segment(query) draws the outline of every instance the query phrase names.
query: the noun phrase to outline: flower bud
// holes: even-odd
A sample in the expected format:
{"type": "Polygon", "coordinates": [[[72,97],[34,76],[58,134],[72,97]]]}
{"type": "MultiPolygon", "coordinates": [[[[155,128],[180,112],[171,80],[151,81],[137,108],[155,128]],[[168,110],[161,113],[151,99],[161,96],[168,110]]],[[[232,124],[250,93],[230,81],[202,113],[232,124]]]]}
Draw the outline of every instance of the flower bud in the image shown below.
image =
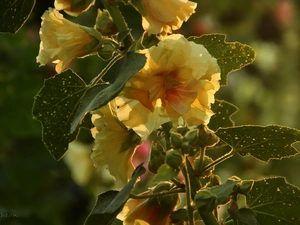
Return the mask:
{"type": "Polygon", "coordinates": [[[203,189],[205,190],[200,190],[197,194],[196,192],[194,203],[195,201],[195,205],[198,209],[198,211],[203,212],[210,212],[215,209],[216,205],[217,207],[216,201],[217,203],[217,196],[209,190],[207,189],[203,189]]]}
{"type": "Polygon", "coordinates": [[[254,182],[253,180],[245,180],[247,181],[242,181],[242,182],[238,187],[238,193],[246,195],[247,194],[251,191],[253,186],[254,182]]]}
{"type": "Polygon", "coordinates": [[[111,44],[111,43],[106,42],[108,43],[104,43],[102,48],[98,51],[98,56],[101,58],[105,61],[109,60],[111,59],[113,55],[116,50],[116,46],[111,44]]]}
{"type": "Polygon", "coordinates": [[[157,144],[152,144],[151,152],[150,157],[150,159],[148,163],[148,167],[149,171],[155,174],[156,174],[159,167],[163,164],[164,164],[165,158],[165,152],[164,154],[163,149],[160,144],[155,143],[157,144]]]}
{"type": "Polygon", "coordinates": [[[183,161],[183,157],[180,151],[172,149],[170,150],[166,153],[165,160],[167,165],[168,165],[174,169],[178,169],[181,165],[183,161]]]}
{"type": "MultiPolygon", "coordinates": [[[[208,157],[209,156],[204,156],[204,158],[202,164],[203,165],[200,165],[201,161],[200,163],[200,157],[197,157],[194,162],[194,169],[196,174],[201,172],[207,165],[213,162],[212,158],[208,157]]],[[[201,174],[198,174],[199,176],[204,177],[211,175],[213,170],[214,170],[214,167],[211,167],[209,170],[205,171],[201,174]]]]}
{"type": "Polygon", "coordinates": [[[182,138],[183,138],[181,134],[175,132],[171,132],[170,135],[170,141],[172,146],[176,149],[180,149],[182,144],[182,138]]]}
{"type": "Polygon", "coordinates": [[[118,30],[108,11],[106,10],[101,11],[99,8],[98,11],[95,25],[95,29],[101,33],[102,35],[106,36],[110,36],[115,34],[118,33],[118,30]]]}
{"type": "Polygon", "coordinates": [[[214,131],[209,130],[206,126],[202,124],[197,127],[199,131],[198,142],[197,140],[197,145],[203,147],[211,147],[215,145],[215,144],[219,142],[219,138],[212,132],[214,131]]]}
{"type": "Polygon", "coordinates": [[[198,134],[198,130],[196,128],[195,130],[191,130],[186,133],[183,138],[183,141],[187,141],[188,142],[192,145],[197,141],[198,134]]]}

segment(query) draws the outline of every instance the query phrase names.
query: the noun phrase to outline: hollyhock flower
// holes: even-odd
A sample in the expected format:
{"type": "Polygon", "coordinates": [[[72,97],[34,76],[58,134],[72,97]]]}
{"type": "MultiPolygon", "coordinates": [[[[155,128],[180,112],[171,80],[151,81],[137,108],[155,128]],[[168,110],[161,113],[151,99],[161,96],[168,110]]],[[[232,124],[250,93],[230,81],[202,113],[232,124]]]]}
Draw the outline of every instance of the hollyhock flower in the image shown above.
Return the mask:
{"type": "Polygon", "coordinates": [[[88,10],[95,2],[95,0],[81,0],[77,1],[73,0],[55,0],[54,5],[57,10],[63,10],[68,14],[75,17],[84,12],[88,10]]]}
{"type": "Polygon", "coordinates": [[[210,107],[215,100],[214,95],[219,88],[220,72],[217,62],[202,45],[189,41],[179,34],[175,34],[166,37],[156,46],[140,51],[146,55],[147,61],[144,68],[130,78],[121,94],[115,100],[118,107],[117,114],[119,119],[129,128],[131,128],[143,138],[147,137],[153,130],[157,128],[165,122],[172,121],[174,126],[181,125],[193,126],[208,123],[213,113],[210,107]]]}
{"type": "Polygon", "coordinates": [[[92,121],[95,127],[91,129],[92,134],[95,140],[95,145],[92,152],[91,157],[96,167],[97,166],[102,166],[107,165],[109,171],[111,175],[115,177],[118,185],[122,186],[128,182],[128,179],[130,179],[134,169],[132,162],[132,156],[134,152],[138,140],[134,140],[133,144],[124,145],[125,141],[133,135],[128,131],[126,127],[121,124],[112,114],[113,110],[113,106],[111,103],[99,109],[92,112],[92,121]]]}
{"type": "Polygon", "coordinates": [[[153,34],[166,33],[172,33],[172,30],[176,30],[180,28],[183,22],[188,20],[191,15],[195,13],[195,9],[197,5],[196,3],[186,0],[159,0],[161,1],[153,0],[132,0],[131,2],[134,7],[142,14],[142,25],[144,29],[149,33],[153,34]]]}
{"type": "MultiPolygon", "coordinates": [[[[178,199],[178,194],[168,195],[168,196],[152,198],[144,199],[130,199],[125,205],[121,214],[117,217],[123,220],[123,225],[135,225],[139,221],[145,222],[150,225],[170,225],[170,216],[174,210],[179,198],[178,199]]],[[[156,193],[161,193],[170,189],[170,183],[160,183],[153,191],[151,190],[144,192],[139,195],[146,195],[156,193]]]]}
{"type": "Polygon", "coordinates": [[[42,65],[55,61],[57,64],[55,68],[57,73],[61,73],[71,61],[72,59],[76,58],[85,57],[92,54],[96,54],[103,44],[102,35],[98,32],[92,28],[84,27],[67,20],[55,9],[49,8],[49,10],[44,13],[42,17],[42,25],[40,31],[40,36],[41,40],[39,54],[36,61],[42,65]]]}

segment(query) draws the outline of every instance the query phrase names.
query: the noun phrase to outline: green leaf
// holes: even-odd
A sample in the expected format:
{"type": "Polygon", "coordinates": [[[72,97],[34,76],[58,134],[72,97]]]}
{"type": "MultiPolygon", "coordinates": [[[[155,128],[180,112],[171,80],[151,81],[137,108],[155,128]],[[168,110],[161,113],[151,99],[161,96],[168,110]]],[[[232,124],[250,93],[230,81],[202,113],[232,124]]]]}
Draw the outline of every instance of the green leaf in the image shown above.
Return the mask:
{"type": "Polygon", "coordinates": [[[220,128],[221,127],[230,127],[234,126],[234,122],[232,121],[231,116],[235,114],[238,110],[238,108],[234,105],[228,102],[221,100],[216,100],[216,101],[213,105],[212,103],[211,109],[215,114],[212,116],[209,124],[209,128],[213,130],[216,130],[220,128]]]}
{"type": "Polygon", "coordinates": [[[226,183],[216,186],[215,186],[211,188],[206,188],[209,190],[214,194],[217,196],[217,205],[224,204],[228,202],[226,201],[230,198],[229,197],[233,191],[234,186],[240,181],[234,180],[230,180],[230,179],[226,181],[226,183]]]}
{"type": "Polygon", "coordinates": [[[271,178],[255,181],[252,189],[250,193],[251,198],[247,198],[247,203],[248,207],[256,213],[257,217],[256,217],[259,224],[286,225],[299,225],[300,223],[299,208],[300,210],[300,190],[296,187],[290,184],[286,183],[285,178],[279,177],[275,178],[271,178]]]}
{"type": "Polygon", "coordinates": [[[0,33],[9,33],[13,34],[17,32],[23,25],[26,22],[30,15],[35,4],[35,0],[2,0],[0,4],[0,33]]]}
{"type": "Polygon", "coordinates": [[[228,211],[232,219],[233,218],[241,222],[244,224],[249,225],[255,225],[257,224],[256,213],[250,209],[248,208],[241,208],[236,211],[231,209],[228,209],[228,211]]]}
{"type": "Polygon", "coordinates": [[[105,76],[109,78],[112,84],[108,85],[103,90],[99,90],[95,87],[90,87],[83,97],[72,124],[71,128],[71,132],[74,132],[83,116],[88,112],[99,108],[107,104],[111,100],[116,97],[123,88],[129,78],[136,73],[141,69],[142,69],[146,62],[146,58],[145,55],[132,52],[129,52],[121,59],[115,63],[105,76]]]}
{"type": "Polygon", "coordinates": [[[238,42],[225,42],[226,34],[206,34],[199,37],[191,37],[188,39],[198,44],[202,44],[209,52],[212,56],[216,58],[219,66],[221,70],[221,78],[220,85],[227,85],[227,76],[230,72],[235,71],[253,62],[255,58],[256,54],[254,50],[249,46],[245,44],[242,44],[238,42]]]}
{"type": "Polygon", "coordinates": [[[174,169],[167,165],[168,164],[165,164],[161,165],[152,181],[153,184],[162,181],[166,181],[175,178],[179,173],[179,169],[174,169]]]}
{"type": "Polygon", "coordinates": [[[79,129],[76,129],[76,132],[70,134],[70,126],[75,114],[77,108],[78,108],[81,97],[87,88],[85,82],[76,74],[69,70],[45,80],[43,86],[35,97],[32,111],[34,119],[40,121],[42,125],[42,139],[46,147],[57,161],[64,155],[68,148],[68,144],[76,138],[79,129]]]}
{"type": "Polygon", "coordinates": [[[145,173],[145,169],[141,163],[135,170],[130,180],[124,187],[121,191],[113,191],[111,190],[106,192],[99,195],[96,203],[92,211],[87,218],[84,225],[109,225],[113,223],[116,217],[122,209],[127,201],[129,197],[130,193],[134,186],[138,177],[145,173]]]}
{"type": "Polygon", "coordinates": [[[172,213],[170,217],[172,223],[178,223],[184,220],[187,220],[188,218],[188,214],[187,209],[186,209],[181,208],[177,210],[172,213]]]}
{"type": "Polygon", "coordinates": [[[298,154],[298,151],[291,145],[294,143],[300,141],[300,131],[295,129],[290,128],[276,125],[262,126],[248,125],[250,126],[243,126],[228,128],[221,128],[217,130],[216,135],[224,142],[233,148],[239,155],[244,156],[252,155],[257,159],[262,161],[267,162],[271,159],[280,159],[292,156],[298,154]]]}

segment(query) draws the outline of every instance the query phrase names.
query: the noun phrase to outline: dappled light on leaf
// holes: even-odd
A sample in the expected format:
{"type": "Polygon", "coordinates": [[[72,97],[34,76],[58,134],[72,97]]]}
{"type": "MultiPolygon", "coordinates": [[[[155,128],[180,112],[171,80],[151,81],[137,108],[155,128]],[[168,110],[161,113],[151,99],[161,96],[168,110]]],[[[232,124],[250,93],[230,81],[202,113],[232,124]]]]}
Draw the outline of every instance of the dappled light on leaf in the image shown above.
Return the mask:
{"type": "Polygon", "coordinates": [[[300,131],[295,129],[285,127],[276,125],[262,126],[253,126],[249,125],[247,126],[243,126],[228,128],[221,128],[215,133],[219,138],[228,145],[232,147],[235,152],[242,156],[246,156],[251,155],[257,159],[262,161],[267,162],[271,159],[280,159],[298,154],[298,151],[291,145],[294,143],[300,141],[300,131]]]}

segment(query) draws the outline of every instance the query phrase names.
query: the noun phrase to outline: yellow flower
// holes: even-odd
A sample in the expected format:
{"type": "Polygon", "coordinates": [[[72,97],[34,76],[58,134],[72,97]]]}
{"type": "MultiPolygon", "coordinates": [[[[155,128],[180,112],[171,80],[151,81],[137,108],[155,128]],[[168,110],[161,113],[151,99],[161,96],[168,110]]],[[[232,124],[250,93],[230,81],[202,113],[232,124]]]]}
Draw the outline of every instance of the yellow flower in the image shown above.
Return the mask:
{"type": "Polygon", "coordinates": [[[113,104],[109,102],[109,104],[99,109],[92,112],[92,121],[95,127],[91,129],[92,134],[95,140],[95,145],[91,157],[96,167],[97,166],[102,166],[107,165],[110,174],[114,176],[117,182],[117,185],[122,185],[126,184],[131,177],[134,170],[131,160],[136,146],[129,145],[131,146],[126,149],[122,149],[124,143],[130,135],[128,131],[125,126],[121,125],[119,121],[112,115],[113,109],[113,104]]]}
{"type": "Polygon", "coordinates": [[[142,15],[142,25],[144,29],[148,32],[152,34],[167,33],[172,33],[172,30],[178,30],[182,25],[183,21],[187,21],[192,14],[195,13],[195,9],[197,5],[196,3],[186,0],[159,0],[161,1],[153,0],[132,0],[131,2],[135,7],[142,15]]]}
{"type": "MultiPolygon", "coordinates": [[[[178,194],[168,195],[168,196],[152,198],[144,199],[130,199],[125,205],[122,212],[118,216],[118,218],[123,220],[123,225],[135,225],[139,224],[144,225],[148,224],[151,225],[170,225],[170,216],[174,210],[175,207],[178,202],[178,194]]],[[[158,187],[159,191],[153,190],[147,191],[139,195],[146,195],[156,193],[160,193],[166,191],[168,191],[170,186],[163,183],[160,187],[158,187]]]]}
{"type": "Polygon", "coordinates": [[[77,1],[73,0],[55,0],[54,5],[57,10],[63,10],[68,14],[72,16],[77,16],[82,13],[88,10],[95,2],[95,0],[81,0],[77,1]]]}
{"type": "Polygon", "coordinates": [[[96,54],[98,50],[102,47],[102,38],[101,34],[96,31],[92,28],[84,27],[67,20],[55,9],[49,8],[49,10],[44,13],[42,17],[42,26],[40,30],[40,36],[41,40],[39,54],[36,61],[42,65],[55,61],[57,64],[55,68],[57,73],[61,73],[71,61],[72,59],[76,58],[85,57],[92,54],[96,54]]]}
{"type": "Polygon", "coordinates": [[[141,136],[149,135],[152,131],[164,123],[171,120],[175,126],[179,124],[191,126],[203,124],[208,124],[210,118],[213,114],[210,108],[211,104],[215,101],[214,94],[219,89],[220,71],[216,59],[211,56],[203,46],[187,40],[182,35],[176,34],[165,37],[157,46],[139,51],[147,56],[147,61],[143,69],[129,79],[123,91],[116,99],[116,104],[119,106],[117,111],[118,117],[127,127],[132,129],[141,136]]]}

